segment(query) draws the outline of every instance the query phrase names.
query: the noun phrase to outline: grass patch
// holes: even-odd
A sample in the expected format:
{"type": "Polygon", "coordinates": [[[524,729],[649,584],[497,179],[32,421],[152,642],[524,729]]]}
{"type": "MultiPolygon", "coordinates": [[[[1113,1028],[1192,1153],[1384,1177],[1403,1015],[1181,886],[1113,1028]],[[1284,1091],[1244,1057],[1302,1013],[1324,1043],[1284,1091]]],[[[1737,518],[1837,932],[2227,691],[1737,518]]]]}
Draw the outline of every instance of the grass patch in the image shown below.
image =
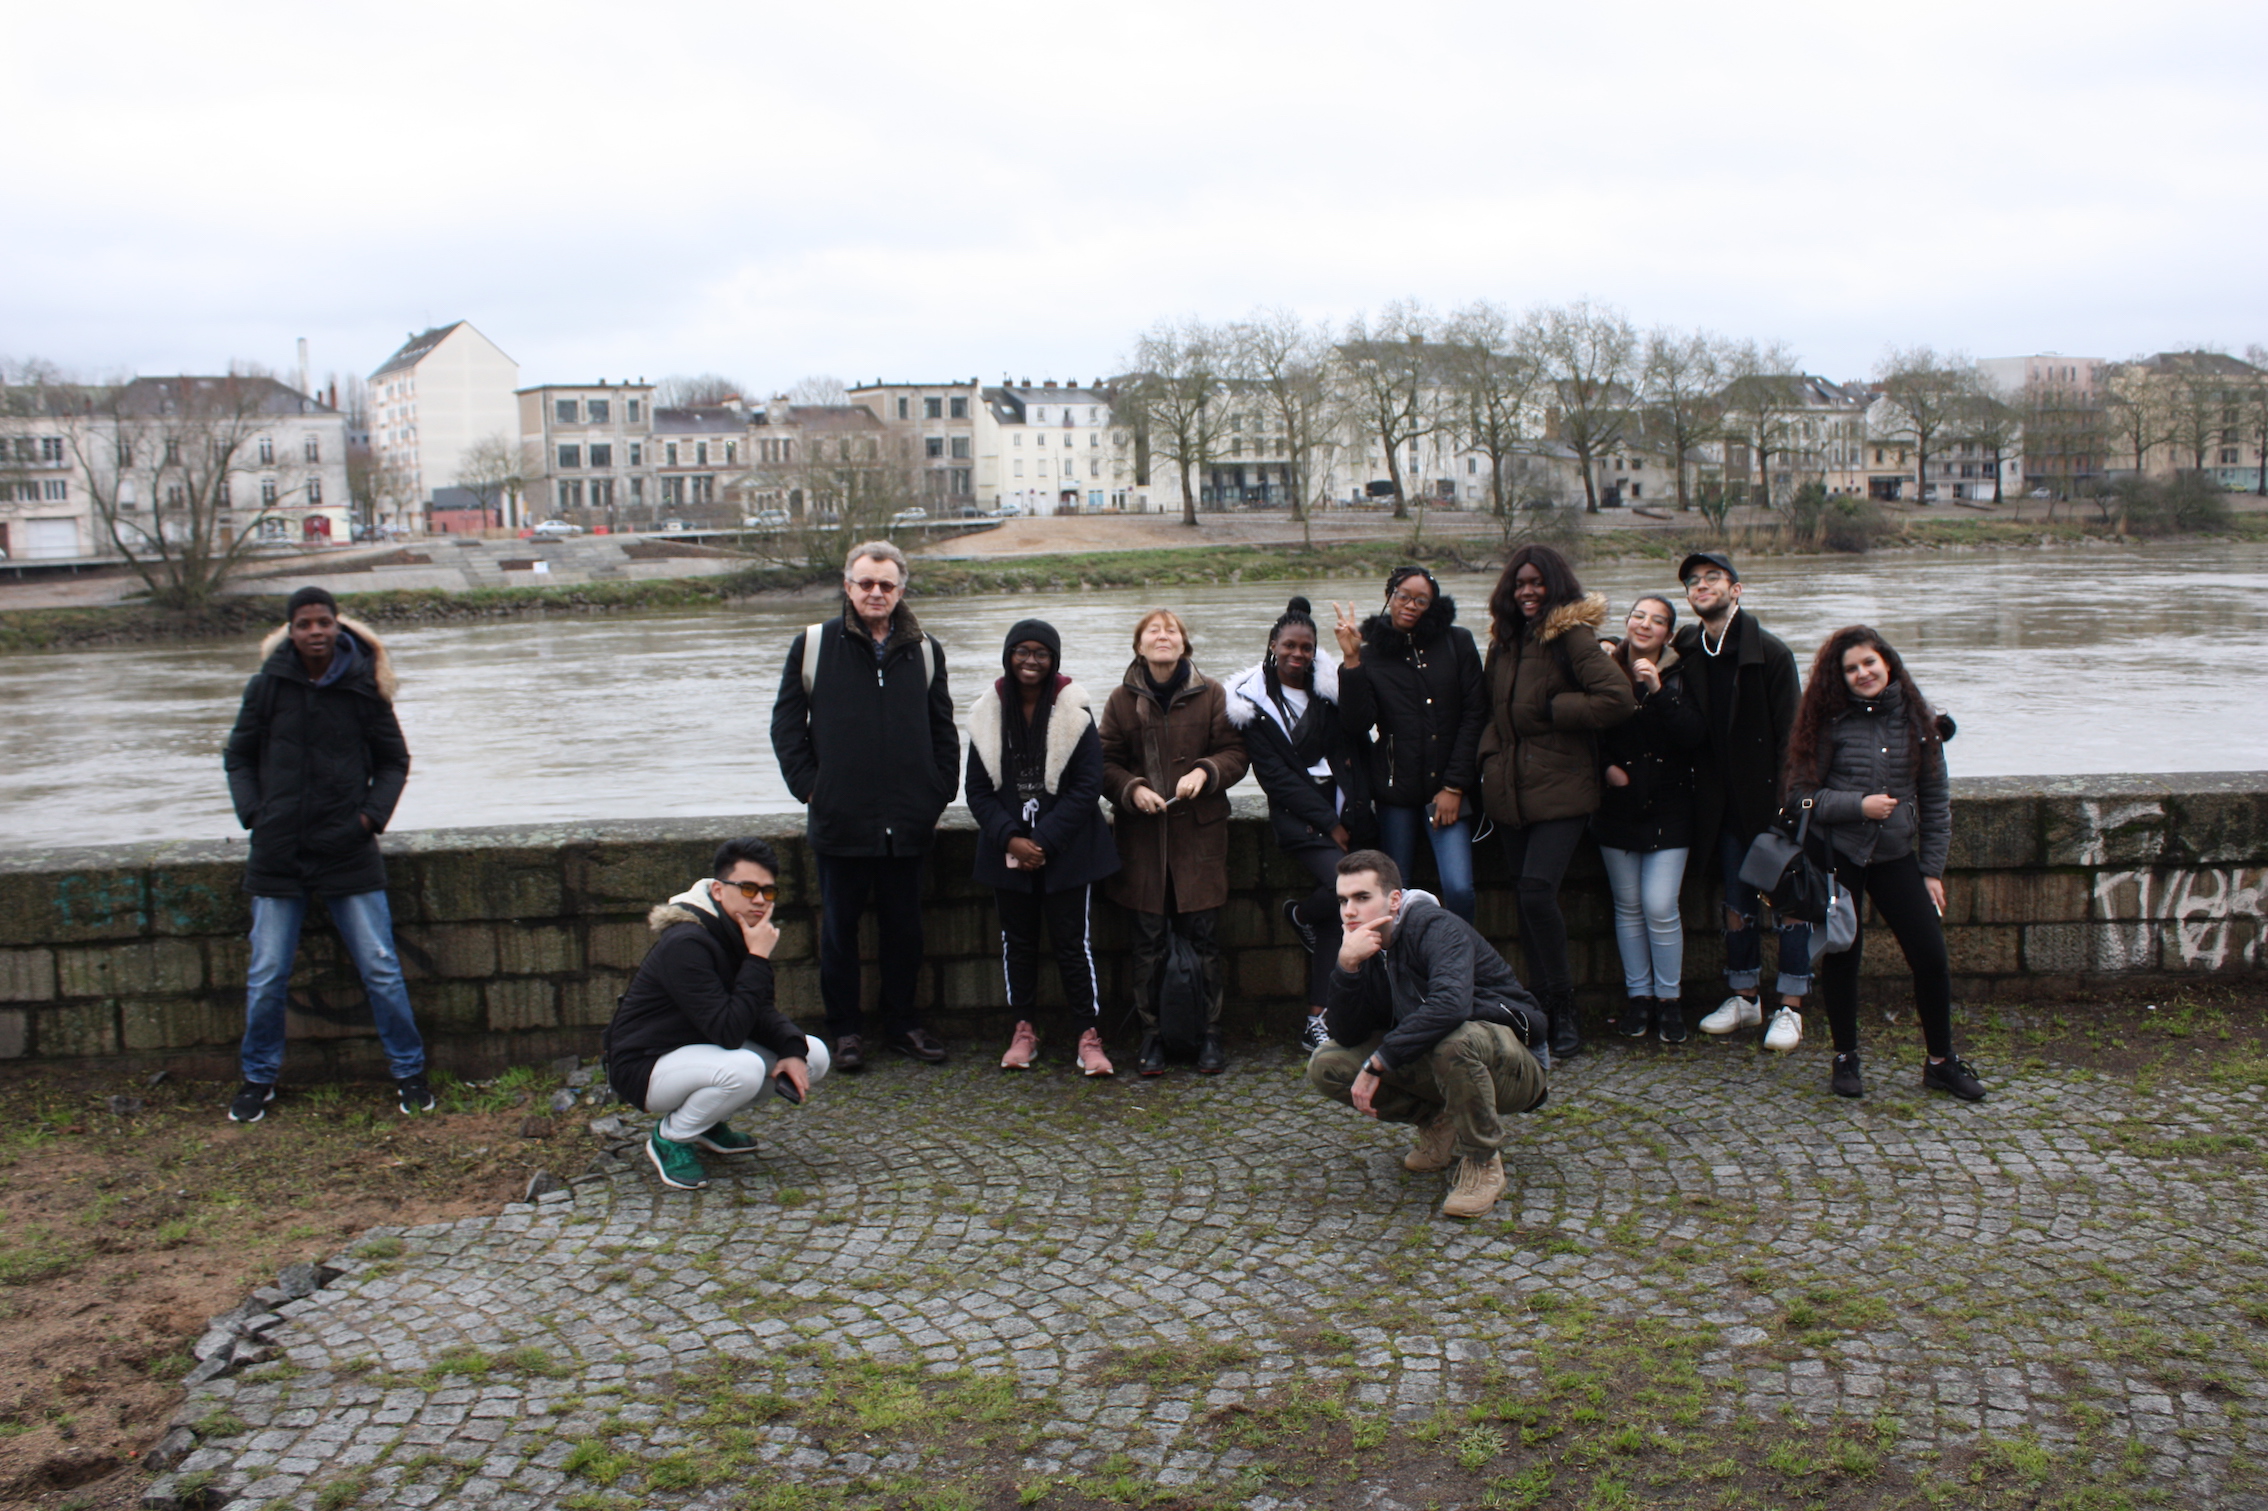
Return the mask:
{"type": "Polygon", "coordinates": [[[1095,1377],[1098,1384],[1117,1384],[1140,1382],[1163,1386],[1207,1382],[1257,1357],[1250,1347],[1234,1343],[1209,1343],[1205,1344],[1161,1345],[1115,1353],[1098,1366],[1095,1377]]]}
{"type": "Polygon", "coordinates": [[[0,1240],[0,1285],[18,1286],[31,1284],[65,1275],[77,1268],[83,1255],[79,1248],[57,1238],[47,1230],[34,1228],[23,1231],[11,1240],[0,1240]]]}

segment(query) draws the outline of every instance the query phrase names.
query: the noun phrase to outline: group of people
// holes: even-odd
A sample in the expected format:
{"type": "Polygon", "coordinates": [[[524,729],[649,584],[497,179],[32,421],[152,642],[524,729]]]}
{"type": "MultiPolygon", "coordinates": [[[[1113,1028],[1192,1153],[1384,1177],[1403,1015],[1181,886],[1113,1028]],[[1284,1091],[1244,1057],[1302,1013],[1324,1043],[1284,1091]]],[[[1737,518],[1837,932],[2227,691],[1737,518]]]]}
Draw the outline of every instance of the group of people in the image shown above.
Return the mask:
{"type": "MultiPolygon", "coordinates": [[[[1377,612],[1332,604],[1328,643],[1308,600],[1294,596],[1268,631],[1257,663],[1223,679],[1199,670],[1182,619],[1161,607],[1136,621],[1126,673],[1101,699],[1063,672],[1060,635],[1038,618],[1008,629],[997,676],[969,703],[965,767],[942,646],[905,604],[910,565],[894,544],[872,541],[850,551],[842,611],[794,637],[774,701],[771,742],[805,822],[819,889],[823,1037],[804,1034],[776,1008],[771,966],[781,865],[761,839],[727,842],[707,877],[652,910],[655,941],[605,1035],[610,1084],[659,1120],[647,1154],[667,1185],[703,1185],[702,1152],[732,1156],[754,1147],[728,1120],[770,1090],[799,1102],[829,1070],[856,1072],[878,1048],[936,1064],[949,1054],[919,1012],[923,869],[946,805],[962,790],[978,831],[973,878],[994,889],[1011,1034],[1001,1067],[1028,1070],[1039,1055],[1042,942],[1060,974],[1073,1061],[1086,1076],[1113,1076],[1091,943],[1096,892],[1128,915],[1141,1076],[1184,1056],[1204,1075],[1225,1069],[1218,914],[1228,899],[1228,790],[1250,773],[1266,796],[1275,842],[1314,882],[1280,910],[1310,960],[1302,1038],[1316,1089],[1371,1115],[1418,1125],[1412,1170],[1457,1170],[1444,1212],[1478,1216],[1502,1193],[1502,1117],[1541,1105],[1549,1065],[1584,1051],[1559,889],[1587,834],[1609,874],[1626,997],[1617,1031],[1683,1042],[1681,884],[1695,848],[1722,873],[1728,996],[1697,1025],[1712,1036],[1757,1027],[1772,1050],[1796,1048],[1814,975],[1812,927],[1778,915],[1774,1002],[1763,997],[1764,898],[1739,876],[1752,842],[1795,812],[1808,812],[1839,884],[1872,903],[1907,957],[1926,1048],[1923,1084],[1974,1101],[1984,1089],[1951,1048],[1949,963],[1941,925],[1951,812],[1943,744],[1952,733],[1881,635],[1857,625],[1830,635],[1801,683],[1790,650],[1741,607],[1740,574],[1725,554],[1696,551],[1679,566],[1688,624],[1669,594],[1641,595],[1610,634],[1607,603],[1549,546],[1520,547],[1491,591],[1484,649],[1431,572],[1413,564],[1390,574],[1377,612]],[[1475,928],[1474,844],[1494,830],[1513,880],[1526,985],[1475,928]],[[870,909],[880,929],[879,1038],[866,1027],[857,932],[870,909]],[[1423,839],[1438,891],[1411,887],[1423,839]]],[[[408,771],[383,647],[319,589],[302,589],[248,689],[226,761],[240,817],[252,831],[253,957],[237,1121],[258,1120],[280,1069],[284,987],[305,908],[323,897],[365,978],[405,1113],[431,1106],[421,1050],[393,951],[377,842],[408,771]]],[[[1862,938],[1820,963],[1837,1094],[1862,1096],[1855,994],[1862,938]]]]}

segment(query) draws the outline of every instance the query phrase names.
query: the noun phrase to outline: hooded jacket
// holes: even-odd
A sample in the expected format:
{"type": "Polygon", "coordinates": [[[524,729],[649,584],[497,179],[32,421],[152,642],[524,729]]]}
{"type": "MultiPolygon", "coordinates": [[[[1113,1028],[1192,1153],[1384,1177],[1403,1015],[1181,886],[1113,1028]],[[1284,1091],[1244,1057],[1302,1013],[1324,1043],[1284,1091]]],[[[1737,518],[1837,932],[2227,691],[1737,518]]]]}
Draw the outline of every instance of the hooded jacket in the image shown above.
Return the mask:
{"type": "Polygon", "coordinates": [[[1271,825],[1280,846],[1288,851],[1331,842],[1330,829],[1343,823],[1357,849],[1373,842],[1378,829],[1369,799],[1368,741],[1348,727],[1339,707],[1340,688],[1337,662],[1319,653],[1311,677],[1307,740],[1296,750],[1285,710],[1268,695],[1264,665],[1256,665],[1230,679],[1226,693],[1228,718],[1244,739],[1252,774],[1268,797],[1271,825]],[[1314,749],[1328,766],[1333,790],[1326,793],[1299,749],[1314,749]]]}
{"type": "Polygon", "coordinates": [[[1893,681],[1873,700],[1852,699],[1846,710],[1829,723],[1820,740],[1820,774],[1817,783],[1790,781],[1789,800],[1792,805],[1807,796],[1815,798],[1813,825],[1826,827],[1836,853],[1863,866],[1915,852],[1924,877],[1942,877],[1950,851],[1950,802],[1948,771],[1942,739],[1913,740],[1900,686],[1893,681]],[[1887,794],[1899,800],[1887,820],[1868,820],[1860,804],[1869,794],[1887,794]]]}
{"type": "Polygon", "coordinates": [[[927,851],[942,813],[958,788],[961,753],[942,649],[902,602],[894,612],[892,632],[878,663],[872,638],[847,604],[841,614],[820,628],[825,640],[809,695],[802,681],[805,632],[794,637],[773,707],[771,738],[784,779],[795,798],[807,806],[807,838],[815,853],[849,857],[914,856],[927,851]],[[920,647],[927,638],[935,660],[934,678],[928,680],[920,647]]]}
{"type": "Polygon", "coordinates": [[[1385,1035],[1375,1055],[1391,1070],[1421,1059],[1466,1021],[1488,1022],[1511,1028],[1524,1044],[1534,1047],[1548,1031],[1542,1010],[1503,959],[1472,926],[1440,906],[1434,895],[1419,889],[1405,889],[1387,947],[1350,973],[1333,966],[1325,1022],[1331,1040],[1341,1045],[1359,1045],[1375,1035],[1385,1035]]]}
{"type": "Polygon", "coordinates": [[[1116,844],[1122,867],[1108,886],[1112,900],[1134,912],[1164,913],[1170,875],[1176,911],[1187,913],[1218,907],[1227,901],[1228,819],[1232,808],[1225,791],[1245,776],[1249,762],[1243,742],[1228,718],[1222,687],[1187,663],[1188,674],[1165,709],[1148,688],[1145,663],[1137,657],[1107,699],[1100,725],[1105,795],[1114,807],[1116,844]],[[1180,780],[1194,769],[1206,773],[1204,788],[1194,799],[1173,802],[1164,815],[1145,814],[1133,805],[1130,793],[1138,781],[1170,800],[1180,780]]]}
{"type": "Polygon", "coordinates": [[[1705,735],[1695,766],[1695,841],[1708,845],[1721,829],[1744,843],[1763,831],[1778,815],[1781,775],[1800,697],[1800,681],[1791,651],[1744,609],[1737,609],[1718,654],[1735,657],[1732,707],[1713,707],[1703,624],[1688,624],[1677,632],[1673,644],[1686,665],[1685,691],[1702,713],[1705,735]]]}
{"type": "MultiPolygon", "coordinates": [[[[1674,646],[1664,644],[1657,659],[1661,687],[1639,698],[1634,717],[1600,736],[1600,767],[1619,766],[1629,779],[1621,788],[1602,782],[1600,802],[1590,829],[1601,846],[1641,853],[1689,847],[1692,839],[1693,760],[1704,735],[1700,712],[1686,690],[1685,667],[1674,646]]],[[[1611,642],[1610,658],[1619,670],[1627,668],[1626,643],[1611,642]]]]}
{"type": "Polygon", "coordinates": [[[1535,632],[1510,643],[1492,642],[1487,669],[1489,728],[1480,743],[1481,793],[1484,810],[1497,823],[1512,827],[1588,815],[1598,808],[1602,789],[1596,736],[1630,718],[1637,704],[1629,682],[1597,640],[1608,610],[1604,595],[1591,593],[1547,611],[1535,632]]]}
{"type": "Polygon", "coordinates": [[[1049,893],[1086,885],[1117,872],[1120,862],[1109,826],[1099,806],[1105,773],[1102,748],[1088,692],[1077,681],[1058,675],[1046,726],[1042,773],[1045,791],[1032,818],[1025,819],[1008,771],[1004,719],[1023,717],[1011,682],[1003,677],[979,695],[969,707],[969,747],[965,779],[966,802],[980,832],[973,874],[979,884],[1029,889],[1035,874],[1049,893]],[[1046,853],[1047,863],[1036,873],[1006,866],[1008,840],[1028,837],[1046,853]]]}
{"type": "Polygon", "coordinates": [[[1347,728],[1370,741],[1371,798],[1380,805],[1420,809],[1447,786],[1472,795],[1478,784],[1477,749],[1489,716],[1481,656],[1469,632],[1455,625],[1455,599],[1438,593],[1410,633],[1397,631],[1386,614],[1373,615],[1361,626],[1363,649],[1358,664],[1339,668],[1340,710],[1347,728]]]}
{"type": "Polygon", "coordinates": [[[806,1035],[774,1005],[774,973],[770,960],[749,954],[740,928],[717,907],[704,878],[650,911],[647,926],[657,936],[622,998],[602,1040],[610,1084],[622,1099],[643,1110],[653,1064],[671,1051],[695,1044],[737,1050],[750,1040],[786,1059],[807,1054],[806,1035]]]}
{"type": "Polygon", "coordinates": [[[361,622],[341,616],[332,665],[319,683],[309,677],[284,627],[271,632],[261,643],[262,667],[247,683],[237,719],[224,749],[224,765],[237,818],[251,833],[244,889],[257,896],[286,897],[309,891],[326,898],[380,891],[387,882],[376,835],[385,828],[406,784],[410,757],[392,703],[397,681],[384,643],[361,622]]]}

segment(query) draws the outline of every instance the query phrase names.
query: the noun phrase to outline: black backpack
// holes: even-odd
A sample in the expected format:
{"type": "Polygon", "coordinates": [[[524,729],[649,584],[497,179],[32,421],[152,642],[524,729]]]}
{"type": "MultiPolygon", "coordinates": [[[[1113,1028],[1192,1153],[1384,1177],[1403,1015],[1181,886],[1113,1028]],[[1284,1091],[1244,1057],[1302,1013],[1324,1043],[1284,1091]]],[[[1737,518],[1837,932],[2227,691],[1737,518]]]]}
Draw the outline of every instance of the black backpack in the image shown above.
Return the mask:
{"type": "Polygon", "coordinates": [[[1176,1058],[1193,1059],[1200,1053],[1208,1027],[1210,995],[1203,961],[1191,940],[1169,927],[1165,957],[1155,978],[1155,1006],[1158,1036],[1165,1051],[1176,1058]]]}

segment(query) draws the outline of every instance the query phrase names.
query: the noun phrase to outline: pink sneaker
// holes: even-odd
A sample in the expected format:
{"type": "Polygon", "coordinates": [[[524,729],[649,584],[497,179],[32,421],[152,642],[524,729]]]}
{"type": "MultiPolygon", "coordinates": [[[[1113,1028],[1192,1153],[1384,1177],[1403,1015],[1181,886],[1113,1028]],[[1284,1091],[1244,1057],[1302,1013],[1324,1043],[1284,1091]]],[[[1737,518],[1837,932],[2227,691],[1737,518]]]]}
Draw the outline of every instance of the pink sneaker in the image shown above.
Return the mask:
{"type": "Polygon", "coordinates": [[[1090,1028],[1083,1033],[1077,1045],[1077,1058],[1082,1074],[1091,1077],[1109,1077],[1114,1075],[1114,1067],[1105,1053],[1097,1030],[1090,1028]]]}
{"type": "Polygon", "coordinates": [[[1038,1044],[1035,1030],[1029,1022],[1019,1020],[1015,1026],[1010,1046],[1001,1059],[1001,1068],[1008,1070],[1026,1070],[1030,1068],[1036,1055],[1038,1044]]]}

